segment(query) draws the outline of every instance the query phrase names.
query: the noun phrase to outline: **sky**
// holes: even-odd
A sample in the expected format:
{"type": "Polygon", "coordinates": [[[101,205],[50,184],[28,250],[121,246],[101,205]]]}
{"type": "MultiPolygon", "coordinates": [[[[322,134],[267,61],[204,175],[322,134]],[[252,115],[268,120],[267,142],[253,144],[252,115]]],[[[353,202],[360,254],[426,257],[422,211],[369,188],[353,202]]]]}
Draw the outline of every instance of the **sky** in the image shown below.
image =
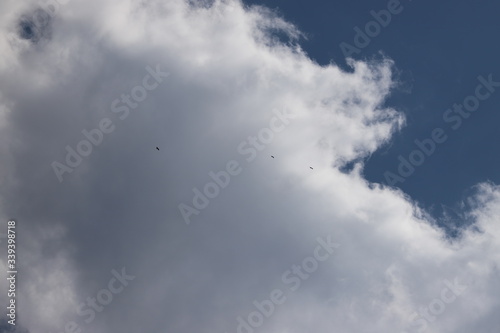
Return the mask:
{"type": "MultiPolygon", "coordinates": [[[[493,42],[499,31],[496,15],[500,5],[495,1],[482,1],[474,4],[469,1],[442,1],[438,2],[401,0],[400,13],[392,15],[386,27],[381,27],[380,32],[371,38],[368,45],[351,54],[355,59],[370,60],[381,53],[395,61],[396,73],[401,86],[389,96],[387,103],[405,114],[407,123],[404,129],[394,135],[390,143],[378,150],[366,160],[364,175],[370,181],[387,184],[384,174],[387,170],[395,173],[399,164],[398,156],[408,157],[414,149],[418,149],[414,141],[431,137],[432,129],[445,128],[449,139],[436,148],[436,153],[426,159],[411,176],[393,184],[410,195],[428,210],[441,217],[443,213],[456,210],[460,207],[459,203],[469,195],[469,189],[479,182],[490,181],[498,183],[500,179],[500,159],[489,151],[497,151],[496,144],[500,138],[496,126],[500,119],[497,107],[500,97],[495,93],[481,104],[473,116],[468,118],[455,131],[443,119],[443,114],[455,104],[462,104],[465,98],[473,93],[478,82],[477,77],[491,75],[500,81],[500,68],[497,61],[500,51],[493,42]]],[[[302,44],[309,56],[322,65],[333,63],[346,69],[345,55],[340,44],[345,43],[354,46],[355,26],[364,32],[367,24],[374,19],[371,10],[377,13],[388,8],[389,1],[312,1],[308,2],[267,0],[250,2],[266,5],[283,14],[307,34],[307,39],[302,44]]]]}
{"type": "Polygon", "coordinates": [[[499,5],[489,0],[474,5],[464,1],[336,1],[332,3],[286,1],[88,0],[0,2],[0,246],[1,332],[31,333],[136,332],[279,333],[318,332],[498,332],[500,303],[500,225],[499,159],[496,152],[500,74],[494,41],[499,27],[495,16],[499,5]],[[15,254],[15,275],[11,271],[8,254],[15,254]]]}

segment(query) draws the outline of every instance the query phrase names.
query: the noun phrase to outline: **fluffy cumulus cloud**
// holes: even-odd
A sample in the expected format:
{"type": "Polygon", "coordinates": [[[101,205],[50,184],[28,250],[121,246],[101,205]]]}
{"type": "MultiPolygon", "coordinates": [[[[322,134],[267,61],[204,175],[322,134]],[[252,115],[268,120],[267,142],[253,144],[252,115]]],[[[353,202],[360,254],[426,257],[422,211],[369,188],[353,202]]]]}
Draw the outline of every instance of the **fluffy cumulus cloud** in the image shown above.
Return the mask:
{"type": "MultiPolygon", "coordinates": [[[[366,63],[351,61],[351,71],[344,71],[335,65],[319,66],[299,47],[303,34],[285,19],[262,7],[247,7],[235,0],[209,2],[170,0],[1,2],[0,6],[0,97],[1,219],[17,219],[18,264],[17,323],[15,330],[2,321],[1,332],[214,332],[228,333],[329,331],[350,332],[493,332],[498,328],[500,240],[500,188],[493,183],[478,184],[462,215],[474,223],[453,240],[435,227],[432,218],[400,191],[367,182],[363,177],[363,159],[388,142],[404,124],[404,117],[384,102],[398,84],[391,74],[397,64],[383,58],[366,63]],[[349,163],[355,165],[347,173],[343,167],[349,163]]],[[[7,304],[7,294],[0,294],[1,304],[7,304]]]]}

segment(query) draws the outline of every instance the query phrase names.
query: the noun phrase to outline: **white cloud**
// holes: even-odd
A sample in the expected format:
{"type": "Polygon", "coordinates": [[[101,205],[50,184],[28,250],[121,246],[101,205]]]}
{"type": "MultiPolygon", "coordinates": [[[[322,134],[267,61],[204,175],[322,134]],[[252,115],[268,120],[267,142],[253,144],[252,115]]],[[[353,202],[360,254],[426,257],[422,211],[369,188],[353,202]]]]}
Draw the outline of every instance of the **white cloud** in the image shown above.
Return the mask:
{"type": "Polygon", "coordinates": [[[97,332],[140,331],[236,332],[237,318],[254,311],[253,300],[264,300],[274,288],[283,288],[289,298],[257,331],[262,332],[298,332],[313,330],[349,332],[396,332],[411,328],[412,314],[441,296],[446,280],[463,279],[469,288],[428,325],[426,332],[467,332],[478,324],[490,331],[498,326],[498,282],[500,190],[495,185],[481,184],[471,213],[483,234],[466,232],[463,239],[450,242],[403,193],[367,183],[360,174],[362,163],[349,175],[336,170],[343,163],[365,157],[387,142],[404,121],[399,112],[382,106],[394,83],[391,77],[392,61],[383,59],[372,63],[352,62],[352,73],[344,72],[334,65],[323,67],[311,61],[295,42],[301,36],[297,29],[265,8],[245,8],[237,1],[216,1],[214,5],[194,7],[181,1],[107,1],[70,2],[60,6],[51,21],[51,33],[35,43],[18,38],[16,22],[29,5],[2,4],[2,11],[0,103],[5,111],[0,158],[9,162],[2,191],[3,215],[18,219],[20,243],[28,239],[34,243],[25,246],[25,267],[19,277],[24,285],[21,323],[33,333],[49,328],[62,331],[67,320],[84,321],[70,308],[106,287],[111,269],[123,267],[137,279],[85,328],[97,332]],[[192,188],[210,182],[209,171],[222,170],[230,159],[238,160],[243,170],[187,227],[181,217],[177,204],[192,200],[192,188]],[[96,128],[102,118],[109,117],[117,128],[60,184],[50,165],[53,160],[65,161],[65,145],[74,145],[82,139],[81,130],[96,128]],[[318,237],[328,236],[342,247],[316,271],[294,293],[281,280],[283,272],[310,254],[318,237]],[[111,109],[112,101],[142,82],[145,67],[157,65],[172,74],[122,121],[111,109]],[[238,144],[268,125],[274,109],[292,111],[297,117],[249,164],[237,151],[238,144]],[[60,252],[66,256],[56,267],[42,269],[41,264],[54,262],[60,252]],[[289,37],[288,45],[272,38],[277,30],[289,37]],[[74,280],[61,286],[55,282],[69,277],[74,280]],[[36,237],[38,230],[46,230],[48,237],[36,237]],[[60,313],[47,314],[49,307],[59,309],[60,313]],[[70,303],[59,301],[72,294],[70,303]]]}

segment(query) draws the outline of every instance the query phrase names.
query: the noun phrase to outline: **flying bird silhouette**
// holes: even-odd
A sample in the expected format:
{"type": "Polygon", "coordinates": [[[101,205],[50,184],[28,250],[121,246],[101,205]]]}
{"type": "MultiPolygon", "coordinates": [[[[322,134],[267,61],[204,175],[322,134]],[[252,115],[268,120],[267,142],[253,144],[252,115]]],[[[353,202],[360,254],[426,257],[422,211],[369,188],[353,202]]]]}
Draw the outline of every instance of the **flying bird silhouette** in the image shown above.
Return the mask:
{"type": "Polygon", "coordinates": [[[310,167],[310,169],[313,169],[313,167],[310,167]]]}
{"type": "Polygon", "coordinates": [[[156,148],[159,152],[159,147],[157,147],[156,148]]]}
{"type": "Polygon", "coordinates": [[[271,156],[274,160],[275,157],[271,155],[271,156]]]}

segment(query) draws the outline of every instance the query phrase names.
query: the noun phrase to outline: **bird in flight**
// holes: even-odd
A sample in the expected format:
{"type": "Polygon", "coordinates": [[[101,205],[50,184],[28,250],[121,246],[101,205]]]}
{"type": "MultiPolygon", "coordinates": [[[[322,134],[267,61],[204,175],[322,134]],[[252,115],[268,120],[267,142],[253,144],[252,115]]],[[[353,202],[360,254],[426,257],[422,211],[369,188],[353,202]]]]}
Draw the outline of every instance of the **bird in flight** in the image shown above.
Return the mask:
{"type": "MultiPolygon", "coordinates": [[[[275,157],[272,155],[271,156],[274,160],[275,157]]],[[[313,167],[310,166],[310,169],[313,170],[313,167]]],[[[158,150],[158,147],[157,148],[158,150]]]]}
{"type": "Polygon", "coordinates": [[[160,150],[159,147],[157,147],[155,148],[159,151],[160,150]]]}

